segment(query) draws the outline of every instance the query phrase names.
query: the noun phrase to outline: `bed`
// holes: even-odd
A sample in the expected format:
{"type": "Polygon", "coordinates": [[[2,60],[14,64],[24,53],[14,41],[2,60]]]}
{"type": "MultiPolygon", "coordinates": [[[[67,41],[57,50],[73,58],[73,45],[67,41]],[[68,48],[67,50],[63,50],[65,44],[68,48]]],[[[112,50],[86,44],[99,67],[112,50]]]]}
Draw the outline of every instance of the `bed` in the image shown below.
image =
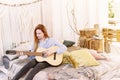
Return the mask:
{"type": "MultiPolygon", "coordinates": [[[[68,63],[64,64],[60,65],[62,66],[56,67],[50,67],[45,69],[41,71],[37,74],[36,75],[33,80],[48,80],[47,77],[47,76],[49,73],[53,75],[57,80],[120,80],[120,74],[119,76],[120,70],[120,64],[119,59],[120,61],[119,57],[120,57],[119,55],[113,55],[115,54],[111,52],[110,54],[106,54],[111,58],[111,61],[99,60],[97,61],[101,64],[98,66],[88,66],[90,67],[83,66],[76,68],[71,64],[68,63]]],[[[20,58],[16,59],[10,62],[10,66],[7,73],[6,73],[8,76],[8,78],[12,78],[23,66],[24,65],[29,61],[26,57],[26,59],[18,59],[20,58]]],[[[68,48],[68,51],[71,51],[80,49],[79,47],[73,46],[68,48]]],[[[23,76],[20,80],[25,80],[23,79],[27,76],[23,76]]],[[[29,49],[27,48],[24,44],[24,48],[25,48],[29,49]]],[[[23,51],[23,47],[22,45],[22,49],[23,51]]],[[[21,48],[16,48],[19,49],[21,48]]]]}
{"type": "MultiPolygon", "coordinates": [[[[74,68],[72,64],[64,64],[56,68],[56,67],[47,68],[41,71],[34,77],[37,77],[33,79],[36,80],[41,77],[42,78],[43,78],[41,74],[42,72],[43,74],[43,71],[47,73],[52,73],[57,80],[112,80],[117,79],[115,80],[120,80],[120,74],[119,76],[120,70],[120,64],[119,60],[120,60],[119,58],[120,56],[116,55],[115,55],[112,53],[108,54],[108,55],[111,59],[110,61],[100,60],[99,59],[100,65],[98,66],[94,66],[88,67],[82,66],[78,68],[74,68]]],[[[71,47],[72,49],[75,47],[71,47]]]]}

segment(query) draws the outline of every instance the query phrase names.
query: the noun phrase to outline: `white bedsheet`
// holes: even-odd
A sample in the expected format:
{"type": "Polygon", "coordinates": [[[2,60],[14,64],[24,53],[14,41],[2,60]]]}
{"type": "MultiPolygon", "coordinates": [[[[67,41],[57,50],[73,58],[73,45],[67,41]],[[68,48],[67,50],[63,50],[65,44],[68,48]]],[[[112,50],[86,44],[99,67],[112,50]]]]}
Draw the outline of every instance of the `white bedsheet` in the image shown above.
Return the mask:
{"type": "MultiPolygon", "coordinates": [[[[119,69],[120,71],[120,49],[118,43],[117,46],[118,44],[117,48],[114,43],[114,45],[112,44],[111,46],[112,50],[111,48],[111,53],[108,53],[108,55],[111,59],[111,61],[109,61],[99,60],[101,64],[102,65],[91,67],[92,69],[97,71],[98,72],[98,76],[102,79],[100,80],[111,80],[116,78],[116,79],[120,78],[115,76],[118,72],[119,69]]],[[[61,66],[53,68],[53,67],[42,70],[43,71],[47,72],[48,73],[49,73],[60,70],[61,72],[59,76],[70,79],[74,79],[78,80],[77,79],[79,80],[80,77],[80,75],[76,72],[74,71],[76,70],[72,67],[68,65],[67,66],[65,65],[61,65],[61,66]],[[68,75],[65,77],[61,74],[68,75]],[[74,75],[71,75],[72,72],[74,75]],[[61,71],[62,70],[64,71],[61,71]]],[[[8,75],[12,78],[22,67],[22,66],[26,64],[27,62],[26,60],[20,61],[22,60],[16,60],[18,61],[10,62],[13,64],[9,70],[9,71],[8,75]]],[[[88,79],[83,75],[84,76],[81,76],[83,79],[84,80],[90,80],[88,79]]],[[[58,74],[56,73],[53,74],[56,76],[58,76],[58,74]]],[[[42,74],[38,73],[37,75],[40,75],[42,74]]],[[[23,80],[24,80],[24,78],[20,79],[23,80]]],[[[36,75],[37,80],[38,78],[36,75]]],[[[81,80],[83,80],[81,79],[80,79],[81,80]]]]}

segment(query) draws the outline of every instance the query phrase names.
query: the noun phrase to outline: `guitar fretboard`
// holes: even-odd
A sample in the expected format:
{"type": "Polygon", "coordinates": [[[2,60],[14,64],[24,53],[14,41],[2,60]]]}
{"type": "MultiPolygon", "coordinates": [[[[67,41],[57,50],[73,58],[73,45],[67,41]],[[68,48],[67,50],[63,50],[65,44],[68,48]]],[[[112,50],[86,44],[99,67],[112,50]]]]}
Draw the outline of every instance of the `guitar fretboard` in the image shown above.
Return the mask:
{"type": "Polygon", "coordinates": [[[23,51],[17,51],[18,54],[23,53],[25,55],[29,55],[32,56],[30,55],[38,56],[42,56],[42,52],[35,52],[23,51]]]}

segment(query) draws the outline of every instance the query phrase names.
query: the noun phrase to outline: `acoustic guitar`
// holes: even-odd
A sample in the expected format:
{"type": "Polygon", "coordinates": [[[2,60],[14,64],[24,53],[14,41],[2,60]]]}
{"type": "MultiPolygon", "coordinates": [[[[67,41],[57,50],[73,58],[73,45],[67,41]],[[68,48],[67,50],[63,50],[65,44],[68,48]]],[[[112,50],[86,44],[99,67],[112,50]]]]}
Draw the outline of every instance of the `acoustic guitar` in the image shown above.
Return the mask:
{"type": "Polygon", "coordinates": [[[43,53],[47,50],[51,50],[55,52],[58,48],[57,46],[53,46],[47,49],[43,48],[38,48],[36,52],[23,51],[9,50],[6,51],[6,54],[16,54],[16,53],[20,54],[21,53],[25,55],[30,55],[28,56],[34,55],[36,59],[38,62],[42,62],[45,61],[54,66],[56,66],[62,63],[63,55],[64,54],[57,54],[55,53],[49,56],[45,57],[44,54],[46,53],[43,53]]]}

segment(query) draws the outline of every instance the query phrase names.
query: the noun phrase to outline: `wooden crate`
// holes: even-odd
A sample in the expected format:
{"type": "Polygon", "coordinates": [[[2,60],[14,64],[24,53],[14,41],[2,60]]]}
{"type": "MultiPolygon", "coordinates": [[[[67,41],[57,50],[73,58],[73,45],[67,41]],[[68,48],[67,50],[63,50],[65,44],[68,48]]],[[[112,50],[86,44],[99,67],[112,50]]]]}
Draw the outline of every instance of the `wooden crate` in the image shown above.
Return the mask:
{"type": "Polygon", "coordinates": [[[114,37],[115,31],[112,29],[107,28],[103,28],[102,31],[103,37],[106,38],[107,37],[109,39],[113,39],[114,37]]]}
{"type": "Polygon", "coordinates": [[[119,43],[120,41],[120,30],[118,30],[120,29],[116,30],[116,38],[119,43]]]}
{"type": "Polygon", "coordinates": [[[110,53],[111,49],[110,48],[110,41],[107,41],[107,39],[104,43],[104,50],[106,53],[110,53]]]}
{"type": "Polygon", "coordinates": [[[93,49],[99,52],[103,52],[103,47],[104,47],[103,43],[103,39],[99,39],[89,38],[84,39],[86,38],[82,39],[82,37],[80,40],[80,44],[83,44],[79,46],[81,47],[91,49],[93,49]]]}
{"type": "Polygon", "coordinates": [[[96,30],[93,28],[86,28],[88,29],[80,30],[80,36],[83,37],[90,38],[95,35],[97,35],[96,30]]]}

